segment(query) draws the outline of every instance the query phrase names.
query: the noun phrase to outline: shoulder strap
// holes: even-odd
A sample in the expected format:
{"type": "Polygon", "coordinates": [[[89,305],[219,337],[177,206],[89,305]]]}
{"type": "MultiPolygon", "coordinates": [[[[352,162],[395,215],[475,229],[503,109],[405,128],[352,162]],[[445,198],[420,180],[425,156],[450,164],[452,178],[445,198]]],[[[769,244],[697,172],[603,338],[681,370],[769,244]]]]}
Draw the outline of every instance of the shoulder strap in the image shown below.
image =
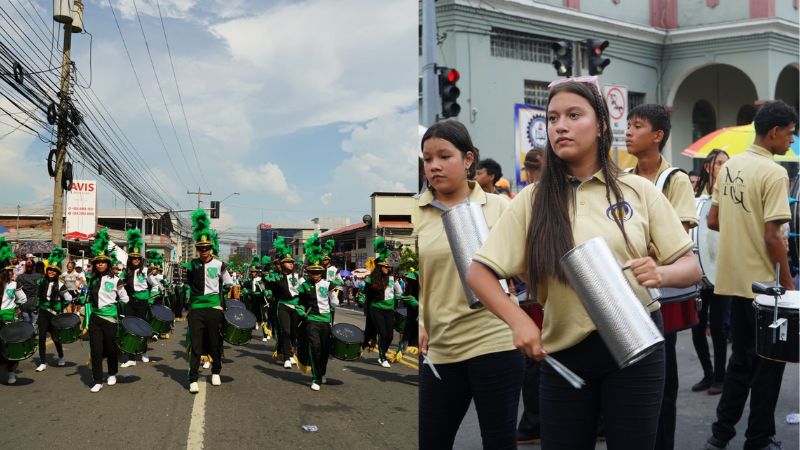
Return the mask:
{"type": "Polygon", "coordinates": [[[662,172],[659,176],[656,181],[656,187],[663,193],[669,183],[669,180],[674,173],[679,172],[685,172],[681,169],[677,167],[670,167],[662,172]]]}
{"type": "Polygon", "coordinates": [[[625,173],[633,173],[634,169],[635,168],[627,168],[622,171],[625,173]]]}

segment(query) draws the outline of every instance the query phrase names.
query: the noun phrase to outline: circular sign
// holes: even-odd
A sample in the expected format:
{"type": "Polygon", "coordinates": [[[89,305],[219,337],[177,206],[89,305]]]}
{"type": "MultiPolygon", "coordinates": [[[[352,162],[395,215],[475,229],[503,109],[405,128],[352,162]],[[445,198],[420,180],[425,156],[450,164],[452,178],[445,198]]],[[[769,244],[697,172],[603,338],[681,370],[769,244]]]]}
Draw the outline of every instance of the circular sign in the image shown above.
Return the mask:
{"type": "Polygon", "coordinates": [[[627,100],[621,89],[615,86],[609,89],[606,95],[606,100],[609,110],[609,114],[612,120],[622,120],[626,109],[626,104],[627,100]]]}
{"type": "Polygon", "coordinates": [[[540,116],[534,116],[528,121],[527,132],[527,137],[531,146],[534,148],[545,148],[547,143],[547,134],[545,117],[540,116]]]}

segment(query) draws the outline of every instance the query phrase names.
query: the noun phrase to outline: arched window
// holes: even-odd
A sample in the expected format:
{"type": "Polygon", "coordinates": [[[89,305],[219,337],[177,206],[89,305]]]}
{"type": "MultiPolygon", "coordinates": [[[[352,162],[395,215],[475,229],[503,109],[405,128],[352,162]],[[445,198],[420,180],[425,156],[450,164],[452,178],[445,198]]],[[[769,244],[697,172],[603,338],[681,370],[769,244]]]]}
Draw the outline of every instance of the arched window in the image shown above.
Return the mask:
{"type": "Polygon", "coordinates": [[[693,127],[692,134],[692,140],[695,141],[707,134],[717,129],[716,114],[712,105],[707,100],[701,99],[696,102],[692,111],[692,123],[693,127]]]}
{"type": "Polygon", "coordinates": [[[736,120],[736,125],[746,125],[752,123],[756,112],[757,112],[757,108],[754,105],[746,104],[741,106],[737,113],[736,120]]]}

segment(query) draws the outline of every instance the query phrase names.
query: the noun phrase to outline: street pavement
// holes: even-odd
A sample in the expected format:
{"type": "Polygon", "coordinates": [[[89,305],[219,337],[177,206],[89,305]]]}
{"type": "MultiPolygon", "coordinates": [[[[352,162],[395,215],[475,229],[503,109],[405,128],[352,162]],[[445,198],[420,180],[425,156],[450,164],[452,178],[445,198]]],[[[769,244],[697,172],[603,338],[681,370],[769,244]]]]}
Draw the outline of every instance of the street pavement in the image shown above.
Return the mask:
{"type": "MultiPolygon", "coordinates": [[[[376,353],[366,353],[357,361],[329,360],[327,382],[318,393],[310,390],[310,376],[295,369],[285,369],[271,358],[275,341],[261,342],[260,333],[244,347],[225,345],[220,387],[210,385],[210,370],[201,369],[200,394],[188,393],[186,381],[188,366],[183,345],[186,322],[178,321],[171,339],[150,344],[151,362],[121,369],[117,385],[104,387],[99,393],[89,393],[92,382],[87,341],[81,341],[65,346],[66,367],[55,367],[55,348],[48,344],[48,368],[40,374],[34,371],[38,356],[21,362],[15,385],[6,385],[6,372],[0,369],[0,415],[6,425],[1,448],[29,448],[222,449],[226,448],[403,449],[417,448],[418,371],[415,359],[408,356],[388,369],[378,366],[376,353]],[[304,431],[303,425],[315,426],[318,431],[304,431]]],[[[364,327],[363,312],[339,308],[335,320],[364,327]]]]}
{"type": "MultiPolygon", "coordinates": [[[[705,392],[691,392],[691,386],[700,380],[703,374],[691,340],[691,334],[688,330],[678,333],[677,350],[680,388],[677,402],[678,408],[675,438],[675,450],[701,450],[706,440],[710,436],[711,425],[716,418],[715,411],[720,396],[710,396],[705,392]]],[[[782,442],[783,450],[800,450],[800,432],[797,425],[786,424],[787,414],[800,412],[798,385],[800,381],[800,372],[798,364],[787,364],[783,379],[779,400],[775,415],[777,440],[782,442]]],[[[480,431],[476,413],[472,403],[456,437],[455,448],[461,450],[482,449],[480,431]]],[[[744,435],[749,407],[737,426],[737,436],[728,444],[728,450],[742,449],[744,442],[744,435]]],[[[541,447],[538,442],[531,445],[522,445],[519,449],[536,449],[541,447]]],[[[595,448],[606,449],[605,443],[599,442],[595,448]]],[[[522,404],[520,400],[520,415],[522,412],[522,404]]],[[[730,346],[728,346],[728,357],[730,354],[730,346]]]]}

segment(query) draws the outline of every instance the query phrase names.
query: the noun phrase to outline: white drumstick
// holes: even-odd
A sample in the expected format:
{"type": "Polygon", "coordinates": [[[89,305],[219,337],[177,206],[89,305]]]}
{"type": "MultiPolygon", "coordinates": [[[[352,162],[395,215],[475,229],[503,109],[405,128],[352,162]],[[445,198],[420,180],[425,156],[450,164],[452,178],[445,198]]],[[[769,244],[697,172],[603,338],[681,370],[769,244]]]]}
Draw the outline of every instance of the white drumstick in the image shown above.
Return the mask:
{"type": "Polygon", "coordinates": [[[554,370],[576,389],[580,389],[586,384],[584,380],[579,376],[573,372],[554,358],[548,355],[545,355],[544,361],[548,362],[554,370]]]}
{"type": "Polygon", "coordinates": [[[441,377],[435,367],[431,360],[426,356],[428,355],[423,355],[423,363],[428,365],[436,378],[441,381],[441,377]]]}

